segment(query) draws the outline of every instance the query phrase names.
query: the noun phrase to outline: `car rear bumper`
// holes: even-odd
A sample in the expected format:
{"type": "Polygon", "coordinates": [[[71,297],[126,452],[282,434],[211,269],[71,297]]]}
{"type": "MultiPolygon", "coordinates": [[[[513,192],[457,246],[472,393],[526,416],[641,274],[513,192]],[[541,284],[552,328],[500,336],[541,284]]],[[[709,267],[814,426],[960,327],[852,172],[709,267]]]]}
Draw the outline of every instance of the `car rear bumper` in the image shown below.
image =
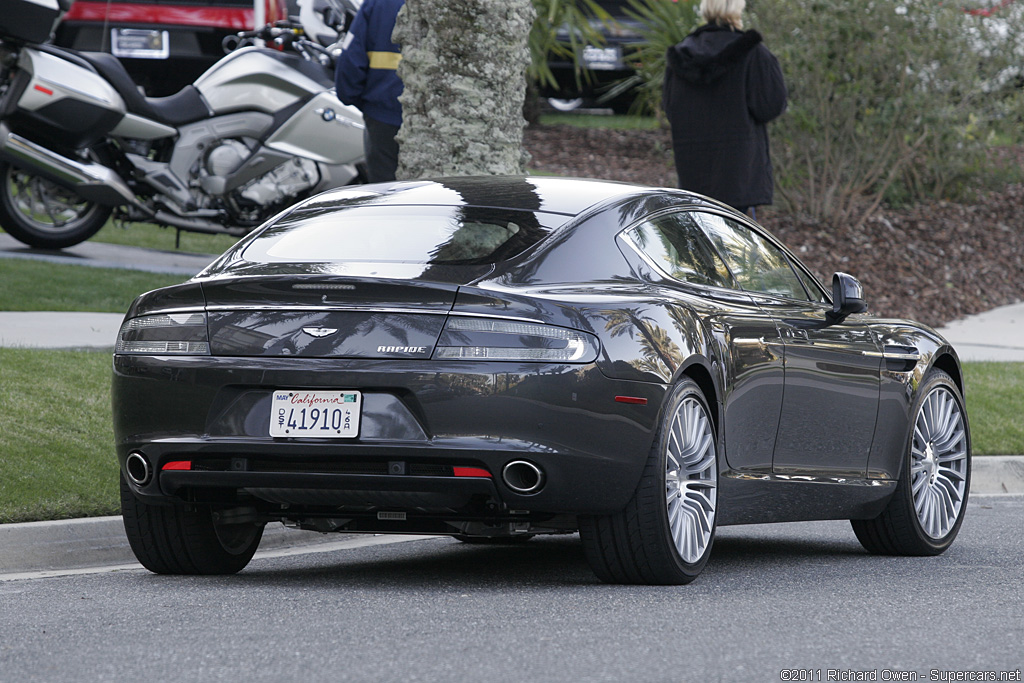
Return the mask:
{"type": "Polygon", "coordinates": [[[256,500],[260,509],[337,508],[394,510],[533,511],[555,514],[595,514],[622,509],[635,489],[652,443],[665,386],[659,384],[609,380],[593,365],[411,361],[353,361],[338,359],[228,358],[204,356],[161,357],[117,355],[112,388],[117,453],[123,472],[130,453],[144,457],[151,475],[145,482],[128,480],[134,493],[150,502],[256,500]],[[299,439],[270,437],[270,393],[283,388],[360,390],[363,394],[363,419],[359,436],[353,439],[299,439]],[[536,489],[507,475],[506,466],[523,462],[523,473],[538,469],[536,489]]]}

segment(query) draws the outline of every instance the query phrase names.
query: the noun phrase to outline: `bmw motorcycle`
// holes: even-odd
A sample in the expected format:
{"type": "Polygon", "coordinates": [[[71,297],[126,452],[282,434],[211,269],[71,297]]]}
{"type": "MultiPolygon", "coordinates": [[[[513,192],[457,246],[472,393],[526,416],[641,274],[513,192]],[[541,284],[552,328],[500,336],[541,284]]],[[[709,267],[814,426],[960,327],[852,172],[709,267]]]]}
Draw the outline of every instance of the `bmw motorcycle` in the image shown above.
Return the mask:
{"type": "Polygon", "coordinates": [[[328,51],[296,30],[272,26],[243,36],[275,40],[279,49],[251,45],[232,51],[179,93],[163,98],[144,97],[115,56],[105,53],[80,52],[47,44],[58,18],[70,8],[71,0],[0,0],[0,225],[15,238],[33,247],[57,249],[80,243],[95,234],[111,216],[125,222],[146,222],[187,231],[241,236],[297,200],[329,188],[360,181],[357,165],[364,159],[361,112],[340,102],[333,89],[333,62],[328,51]]]}

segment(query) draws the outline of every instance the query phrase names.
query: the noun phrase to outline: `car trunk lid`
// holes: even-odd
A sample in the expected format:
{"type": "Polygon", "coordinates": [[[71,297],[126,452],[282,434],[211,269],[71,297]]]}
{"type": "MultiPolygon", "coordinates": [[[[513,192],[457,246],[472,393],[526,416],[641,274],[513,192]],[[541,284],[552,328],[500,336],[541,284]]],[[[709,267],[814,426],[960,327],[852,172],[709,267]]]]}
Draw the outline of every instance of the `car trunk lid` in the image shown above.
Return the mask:
{"type": "Polygon", "coordinates": [[[429,359],[456,297],[458,284],[399,281],[375,278],[328,277],[303,276],[245,278],[202,283],[207,305],[211,353],[215,355],[392,359],[429,359]]]}

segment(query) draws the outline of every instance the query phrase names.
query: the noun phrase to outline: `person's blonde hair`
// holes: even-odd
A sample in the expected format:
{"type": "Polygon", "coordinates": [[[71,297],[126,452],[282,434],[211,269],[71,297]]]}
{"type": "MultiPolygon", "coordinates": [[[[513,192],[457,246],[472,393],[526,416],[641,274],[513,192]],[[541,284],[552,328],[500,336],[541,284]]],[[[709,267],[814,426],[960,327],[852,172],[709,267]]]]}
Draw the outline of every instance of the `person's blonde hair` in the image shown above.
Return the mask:
{"type": "Polygon", "coordinates": [[[746,0],[702,0],[698,10],[702,18],[708,23],[728,26],[737,30],[742,30],[742,14],[745,8],[746,0]]]}

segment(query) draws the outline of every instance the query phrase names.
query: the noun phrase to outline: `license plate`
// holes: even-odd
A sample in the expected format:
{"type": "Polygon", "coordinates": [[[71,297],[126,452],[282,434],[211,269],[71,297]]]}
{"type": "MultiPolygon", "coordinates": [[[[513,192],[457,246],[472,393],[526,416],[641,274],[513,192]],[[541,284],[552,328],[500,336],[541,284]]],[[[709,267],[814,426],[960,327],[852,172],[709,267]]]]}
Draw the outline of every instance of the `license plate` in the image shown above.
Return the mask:
{"type": "Polygon", "coordinates": [[[358,436],[361,412],[361,393],[357,391],[337,391],[277,390],[273,393],[269,432],[272,437],[315,438],[354,438],[358,436]]]}
{"type": "Polygon", "coordinates": [[[169,55],[169,44],[168,31],[138,29],[116,28],[111,30],[111,53],[120,58],[168,59],[169,55]]]}
{"type": "Polygon", "coordinates": [[[619,47],[599,47],[588,45],[582,50],[582,60],[585,67],[594,70],[611,70],[616,68],[620,64],[622,59],[621,50],[619,47]]]}

